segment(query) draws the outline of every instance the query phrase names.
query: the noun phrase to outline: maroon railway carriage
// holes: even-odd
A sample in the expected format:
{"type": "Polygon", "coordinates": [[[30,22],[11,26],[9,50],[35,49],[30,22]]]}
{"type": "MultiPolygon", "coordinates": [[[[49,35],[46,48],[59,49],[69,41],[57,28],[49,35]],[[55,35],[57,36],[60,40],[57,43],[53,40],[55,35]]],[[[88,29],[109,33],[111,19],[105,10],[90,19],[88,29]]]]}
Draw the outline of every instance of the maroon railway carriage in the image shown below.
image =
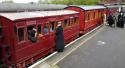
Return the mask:
{"type": "Polygon", "coordinates": [[[103,6],[96,6],[98,5],[92,6],[87,6],[83,5],[85,6],[70,6],[65,8],[65,9],[72,10],[80,12],[80,17],[79,15],[80,21],[80,34],[84,34],[97,26],[103,23],[103,15],[105,12],[105,7],[103,6]]]}
{"type": "Polygon", "coordinates": [[[0,29],[0,57],[1,63],[5,64],[8,66],[13,66],[18,68],[19,67],[23,68],[24,67],[28,64],[30,64],[42,57],[43,57],[48,54],[54,51],[56,43],[55,42],[55,36],[56,38],[55,31],[56,27],[58,22],[62,22],[62,26],[64,30],[64,39],[66,44],[75,38],[79,35],[79,13],[75,11],[69,10],[59,10],[57,11],[44,11],[26,12],[8,13],[0,13],[0,27],[2,30],[0,29]],[[28,38],[28,30],[29,30],[34,27],[37,29],[38,34],[37,38],[37,42],[31,42],[28,38]],[[3,37],[3,38],[1,37],[2,35],[3,37]],[[42,36],[39,36],[40,35],[42,36]]]}

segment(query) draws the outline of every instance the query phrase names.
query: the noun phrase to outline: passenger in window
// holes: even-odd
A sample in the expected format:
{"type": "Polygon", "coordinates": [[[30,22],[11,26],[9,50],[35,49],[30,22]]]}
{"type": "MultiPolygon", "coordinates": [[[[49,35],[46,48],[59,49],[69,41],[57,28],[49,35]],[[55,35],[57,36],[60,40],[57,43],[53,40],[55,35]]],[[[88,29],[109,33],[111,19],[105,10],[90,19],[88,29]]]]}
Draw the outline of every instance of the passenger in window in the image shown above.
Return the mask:
{"type": "Polygon", "coordinates": [[[44,34],[47,34],[49,32],[48,29],[47,23],[44,27],[44,34]]]}
{"type": "Polygon", "coordinates": [[[50,29],[50,32],[53,32],[52,26],[50,29]]]}
{"type": "Polygon", "coordinates": [[[56,50],[59,52],[63,52],[65,44],[64,43],[64,42],[63,29],[61,25],[61,22],[58,22],[57,28],[56,31],[56,50]]]}
{"type": "Polygon", "coordinates": [[[50,32],[53,32],[54,30],[54,26],[50,25],[50,32]]]}
{"type": "Polygon", "coordinates": [[[36,28],[33,27],[31,31],[30,29],[28,32],[28,36],[29,40],[33,41],[31,42],[36,42],[37,40],[37,32],[36,28]]]}
{"type": "Polygon", "coordinates": [[[56,22],[51,22],[50,27],[50,32],[53,32],[54,30],[54,23],[56,22]]]}

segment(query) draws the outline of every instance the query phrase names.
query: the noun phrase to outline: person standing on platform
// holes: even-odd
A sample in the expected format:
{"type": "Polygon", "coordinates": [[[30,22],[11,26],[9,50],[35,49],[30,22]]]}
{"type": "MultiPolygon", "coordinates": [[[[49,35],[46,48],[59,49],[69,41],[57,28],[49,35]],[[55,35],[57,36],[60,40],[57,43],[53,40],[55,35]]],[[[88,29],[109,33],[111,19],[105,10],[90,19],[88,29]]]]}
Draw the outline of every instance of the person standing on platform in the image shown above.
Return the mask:
{"type": "Polygon", "coordinates": [[[57,28],[56,31],[56,50],[59,52],[63,52],[65,44],[64,43],[64,42],[63,29],[61,25],[61,22],[58,22],[57,28]]]}
{"type": "Polygon", "coordinates": [[[120,13],[118,16],[118,18],[117,27],[124,28],[124,24],[123,17],[124,16],[123,13],[120,13]]]}
{"type": "Polygon", "coordinates": [[[114,21],[111,13],[110,13],[107,20],[108,22],[108,24],[111,28],[114,23],[114,21]]]}

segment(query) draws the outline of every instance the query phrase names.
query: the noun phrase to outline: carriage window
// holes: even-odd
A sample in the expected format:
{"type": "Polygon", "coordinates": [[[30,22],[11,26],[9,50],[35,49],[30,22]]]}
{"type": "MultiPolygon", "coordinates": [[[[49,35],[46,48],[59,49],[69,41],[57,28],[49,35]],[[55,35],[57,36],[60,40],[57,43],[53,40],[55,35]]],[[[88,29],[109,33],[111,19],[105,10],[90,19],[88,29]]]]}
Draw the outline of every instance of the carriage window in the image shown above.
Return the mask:
{"type": "Polygon", "coordinates": [[[30,26],[28,26],[27,29],[28,31],[33,29],[34,28],[36,27],[33,25],[30,26]]]}
{"type": "Polygon", "coordinates": [[[72,26],[74,23],[74,18],[71,18],[70,23],[72,26]]]}
{"type": "Polygon", "coordinates": [[[55,28],[54,27],[55,22],[50,22],[50,32],[53,32],[55,28]]]}
{"type": "Polygon", "coordinates": [[[99,19],[101,16],[101,12],[99,12],[99,19]]]}
{"type": "Polygon", "coordinates": [[[87,13],[85,15],[85,21],[89,21],[90,17],[90,15],[91,14],[87,13]]]}
{"type": "Polygon", "coordinates": [[[78,23],[79,20],[78,17],[75,17],[74,20],[75,23],[78,23]]]}
{"type": "Polygon", "coordinates": [[[68,19],[64,20],[64,27],[67,27],[68,25],[68,19]]]}
{"type": "Polygon", "coordinates": [[[37,31],[38,29],[38,34],[41,34],[42,32],[41,27],[41,23],[39,26],[38,24],[38,28],[37,31]]]}
{"type": "Polygon", "coordinates": [[[28,35],[28,39],[31,40],[31,37],[35,37],[35,35],[37,31],[35,27],[35,25],[31,25],[27,27],[28,35]],[[34,27],[35,29],[36,30],[33,29],[34,27]]]}
{"type": "Polygon", "coordinates": [[[88,14],[87,17],[88,17],[87,20],[90,20],[90,14],[88,14]]]}
{"type": "Polygon", "coordinates": [[[89,20],[88,19],[88,14],[86,12],[85,17],[85,21],[89,20]]]}
{"type": "Polygon", "coordinates": [[[95,12],[94,11],[93,17],[95,20],[96,16],[95,12]]]}
{"type": "Polygon", "coordinates": [[[18,31],[18,38],[19,42],[24,40],[24,28],[19,28],[18,31]]]}
{"type": "Polygon", "coordinates": [[[101,13],[101,18],[103,18],[103,13],[101,13]]]}
{"type": "Polygon", "coordinates": [[[96,12],[96,18],[98,18],[98,12],[96,12]]]}
{"type": "Polygon", "coordinates": [[[91,13],[90,19],[93,20],[93,13],[91,13]]]}
{"type": "Polygon", "coordinates": [[[44,27],[44,34],[48,34],[49,32],[48,24],[45,24],[44,27]]]}

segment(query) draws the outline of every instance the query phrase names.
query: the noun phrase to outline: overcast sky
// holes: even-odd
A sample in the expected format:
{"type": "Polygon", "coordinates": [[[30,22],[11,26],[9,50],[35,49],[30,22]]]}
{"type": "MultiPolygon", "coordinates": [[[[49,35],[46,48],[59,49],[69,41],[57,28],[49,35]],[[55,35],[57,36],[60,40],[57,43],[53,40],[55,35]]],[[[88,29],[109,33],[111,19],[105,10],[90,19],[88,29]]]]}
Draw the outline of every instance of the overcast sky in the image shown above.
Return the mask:
{"type": "MultiPolygon", "coordinates": [[[[23,3],[34,2],[38,2],[38,0],[12,0],[16,3],[23,3]]],[[[0,2],[4,1],[5,0],[0,0],[0,2]]]]}

